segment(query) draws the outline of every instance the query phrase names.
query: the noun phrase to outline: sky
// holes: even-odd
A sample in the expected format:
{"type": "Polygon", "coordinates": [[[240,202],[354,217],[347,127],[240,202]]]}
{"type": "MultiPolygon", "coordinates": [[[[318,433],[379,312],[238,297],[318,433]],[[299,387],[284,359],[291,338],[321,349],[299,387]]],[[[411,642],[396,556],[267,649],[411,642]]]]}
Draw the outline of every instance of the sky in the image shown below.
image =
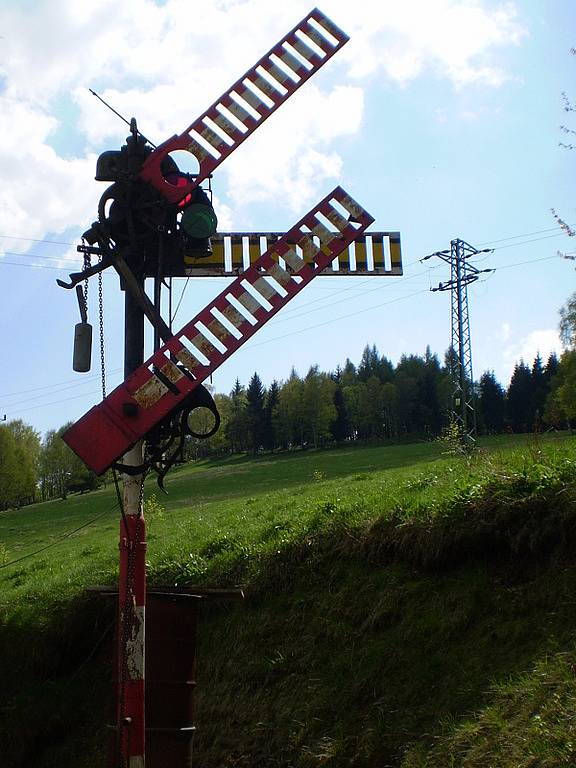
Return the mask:
{"type": "MultiPolygon", "coordinates": [[[[561,255],[575,253],[574,243],[556,223],[552,208],[570,225],[576,225],[573,178],[576,154],[559,145],[567,139],[560,126],[576,127],[576,116],[564,110],[563,92],[576,101],[575,3],[571,0],[320,0],[318,7],[352,39],[213,173],[214,204],[222,231],[285,231],[339,183],[376,218],[372,229],[401,231],[404,276],[319,277],[214,373],[212,383],[216,392],[229,392],[237,377],[245,385],[256,370],[265,384],[286,379],[293,366],[301,376],[314,364],[328,372],[349,358],[357,364],[367,343],[396,363],[403,354],[424,354],[427,346],[442,359],[450,343],[450,293],[429,290],[449,278],[449,267],[438,258],[420,261],[459,237],[479,249],[493,248],[471,259],[479,269],[494,269],[468,288],[474,376],[491,369],[505,387],[516,362],[560,351],[557,311],[576,288],[575,264],[561,255]]],[[[128,126],[90,94],[91,87],[127,119],[135,115],[142,132],[157,144],[182,131],[313,8],[311,3],[298,0],[277,5],[264,0],[90,0],[0,0],[0,255],[2,364],[0,378],[0,418],[23,419],[42,433],[78,418],[102,398],[98,337],[98,291],[95,277],[89,288],[89,319],[96,329],[91,372],[79,375],[72,370],[73,327],[80,320],[75,293],[58,288],[55,280],[79,269],[78,239],[96,217],[98,201],[107,185],[94,180],[97,155],[124,144],[128,126]]],[[[108,393],[122,381],[123,295],[110,269],[103,275],[106,382],[108,393]]],[[[174,280],[175,331],[182,327],[228,284],[224,277],[174,280]]]]}

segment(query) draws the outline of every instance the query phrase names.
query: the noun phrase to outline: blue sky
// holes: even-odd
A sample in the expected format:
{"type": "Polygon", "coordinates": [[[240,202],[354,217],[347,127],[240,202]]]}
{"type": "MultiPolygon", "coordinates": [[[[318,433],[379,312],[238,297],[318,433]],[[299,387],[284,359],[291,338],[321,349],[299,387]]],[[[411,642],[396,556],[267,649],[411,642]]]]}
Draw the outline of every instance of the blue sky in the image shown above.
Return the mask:
{"type": "MultiPolygon", "coordinates": [[[[322,1],[318,6],[351,36],[351,41],[216,170],[213,185],[222,230],[286,230],[338,183],[375,216],[375,230],[401,230],[404,277],[318,278],[213,375],[215,391],[229,392],[237,376],[245,384],[257,370],[266,384],[288,377],[292,365],[303,376],[313,363],[328,371],[349,357],[357,362],[367,342],[396,362],[403,353],[424,353],[427,345],[442,358],[450,339],[449,295],[428,290],[448,277],[448,267],[437,260],[419,261],[459,237],[476,246],[496,249],[475,259],[477,267],[497,270],[469,288],[474,373],[491,369],[506,386],[515,362],[560,349],[557,333],[558,309],[576,286],[574,264],[557,253],[574,251],[574,243],[556,226],[551,207],[575,225],[573,173],[576,155],[559,147],[561,124],[571,124],[563,109],[562,90],[576,99],[575,6],[571,0],[404,0],[322,1]]],[[[97,347],[90,374],[72,373],[72,332],[79,319],[75,295],[57,287],[55,280],[78,268],[77,239],[95,218],[97,202],[107,185],[93,181],[97,154],[122,145],[127,127],[88,93],[92,87],[128,117],[135,115],[143,132],[157,143],[184,129],[313,7],[297,0],[277,9],[264,0],[206,0],[200,4],[184,0],[76,3],[71,0],[0,2],[0,169],[0,276],[3,288],[0,317],[4,363],[0,383],[0,417],[21,418],[43,432],[79,417],[101,398],[97,347]]],[[[108,392],[120,382],[122,365],[122,298],[116,276],[104,277],[105,325],[108,392]]],[[[190,279],[174,325],[180,328],[226,285],[223,279],[190,279]]],[[[96,281],[90,287],[90,320],[97,326],[96,281]]],[[[175,286],[175,304],[185,283],[175,286]]]]}

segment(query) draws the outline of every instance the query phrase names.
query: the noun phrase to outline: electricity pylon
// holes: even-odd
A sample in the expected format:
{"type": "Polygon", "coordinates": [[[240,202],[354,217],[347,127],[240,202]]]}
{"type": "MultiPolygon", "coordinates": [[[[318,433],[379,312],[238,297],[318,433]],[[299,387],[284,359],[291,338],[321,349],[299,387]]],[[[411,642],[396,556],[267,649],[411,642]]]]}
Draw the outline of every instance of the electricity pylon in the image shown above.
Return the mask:
{"type": "Polygon", "coordinates": [[[439,251],[428,255],[422,261],[435,257],[438,257],[450,265],[451,275],[449,282],[439,283],[438,288],[431,288],[432,292],[441,291],[451,291],[451,331],[450,370],[453,387],[451,412],[453,422],[457,425],[460,441],[464,450],[469,450],[475,445],[476,425],[472,362],[472,353],[467,286],[478,279],[481,273],[494,271],[490,269],[479,270],[467,260],[472,256],[480,253],[491,252],[492,248],[480,250],[458,238],[451,241],[450,250],[439,251]]]}

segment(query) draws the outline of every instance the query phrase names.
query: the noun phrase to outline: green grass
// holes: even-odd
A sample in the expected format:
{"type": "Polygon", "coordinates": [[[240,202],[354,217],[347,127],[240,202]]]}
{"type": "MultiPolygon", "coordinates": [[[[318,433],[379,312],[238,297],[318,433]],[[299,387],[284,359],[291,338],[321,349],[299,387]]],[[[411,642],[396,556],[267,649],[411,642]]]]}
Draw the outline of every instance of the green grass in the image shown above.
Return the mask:
{"type": "MultiPolygon", "coordinates": [[[[441,443],[300,453],[204,463],[179,468],[168,477],[166,498],[148,481],[149,582],[162,584],[245,585],[247,597],[243,604],[206,608],[200,634],[197,766],[396,766],[487,765],[520,766],[521,738],[514,761],[496,758],[498,738],[505,744],[507,711],[512,693],[501,685],[536,687],[540,670],[569,659],[574,647],[576,574],[571,555],[576,517],[574,437],[487,440],[472,460],[448,455],[441,443]],[[461,762],[478,749],[484,762],[461,762]],[[478,741],[488,730],[493,753],[478,741]]],[[[113,621],[111,603],[83,595],[89,584],[113,583],[116,576],[118,512],[112,488],[0,514],[0,557],[15,561],[51,543],[52,547],[0,570],[0,659],[5,766],[102,766],[105,711],[110,666],[107,653],[95,647],[113,621]],[[24,725],[38,740],[23,737],[24,725]]],[[[543,708],[545,726],[560,742],[568,731],[561,706],[543,708]]],[[[573,765],[559,760],[556,746],[535,765],[573,765]]],[[[571,700],[562,688],[561,701],[571,700]]]]}
{"type": "Polygon", "coordinates": [[[535,768],[539,766],[572,766],[576,764],[576,725],[574,715],[576,708],[576,682],[574,672],[576,660],[576,653],[573,649],[552,654],[538,661],[530,672],[519,674],[505,682],[494,685],[490,692],[489,704],[474,717],[445,722],[442,735],[434,746],[428,749],[421,745],[411,748],[402,764],[402,768],[443,768],[447,766],[465,766],[469,768],[485,768],[487,755],[495,766],[515,766],[519,768],[535,768]]]}

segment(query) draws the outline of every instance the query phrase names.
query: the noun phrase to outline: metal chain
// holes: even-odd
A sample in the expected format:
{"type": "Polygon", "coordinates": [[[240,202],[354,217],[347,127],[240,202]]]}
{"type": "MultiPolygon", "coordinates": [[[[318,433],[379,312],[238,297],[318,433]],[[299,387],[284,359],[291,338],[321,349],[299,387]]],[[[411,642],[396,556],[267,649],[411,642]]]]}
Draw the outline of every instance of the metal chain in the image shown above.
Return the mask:
{"type": "MultiPolygon", "coordinates": [[[[102,270],[100,270],[98,274],[99,313],[99,324],[100,346],[101,372],[102,398],[106,399],[106,381],[105,358],[104,335],[104,324],[103,301],[103,281],[102,270]]],[[[103,256],[99,256],[99,261],[101,262],[103,256]]]]}
{"type": "Polygon", "coordinates": [[[144,507],[144,485],[146,477],[146,469],[141,476],[141,480],[139,500],[139,517],[143,519],[144,507]]]}
{"type": "MultiPolygon", "coordinates": [[[[87,313],[88,307],[88,277],[86,277],[84,281],[84,305],[87,313]]],[[[90,255],[85,253],[83,261],[83,270],[85,271],[89,269],[91,265],[90,255]]]]}

